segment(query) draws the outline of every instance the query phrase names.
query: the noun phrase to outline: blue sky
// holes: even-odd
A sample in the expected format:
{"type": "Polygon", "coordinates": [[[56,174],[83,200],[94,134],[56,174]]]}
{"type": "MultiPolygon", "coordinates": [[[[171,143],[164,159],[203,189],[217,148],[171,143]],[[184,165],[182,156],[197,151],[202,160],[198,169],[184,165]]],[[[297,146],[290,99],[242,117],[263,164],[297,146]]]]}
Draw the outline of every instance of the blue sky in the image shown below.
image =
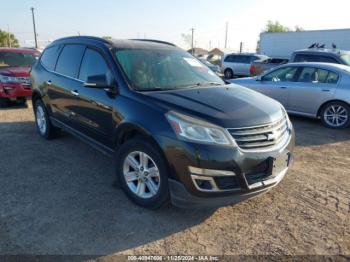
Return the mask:
{"type": "Polygon", "coordinates": [[[253,51],[260,32],[268,20],[277,20],[288,27],[301,26],[305,29],[319,29],[350,28],[349,10],[350,4],[348,0],[319,1],[311,0],[295,0],[291,1],[279,0],[186,0],[171,0],[101,0],[97,1],[87,0],[61,0],[57,1],[39,0],[12,0],[1,3],[0,29],[7,30],[7,25],[14,32],[22,45],[31,45],[33,38],[33,33],[30,7],[34,6],[36,10],[37,31],[39,40],[53,40],[60,37],[77,34],[102,36],[109,35],[115,38],[133,38],[142,37],[171,41],[182,47],[187,47],[181,36],[182,32],[189,35],[191,26],[195,28],[195,41],[197,45],[206,48],[224,46],[225,22],[229,22],[228,47],[232,49],[238,49],[240,41],[244,42],[244,48],[248,51],[253,51]]]}

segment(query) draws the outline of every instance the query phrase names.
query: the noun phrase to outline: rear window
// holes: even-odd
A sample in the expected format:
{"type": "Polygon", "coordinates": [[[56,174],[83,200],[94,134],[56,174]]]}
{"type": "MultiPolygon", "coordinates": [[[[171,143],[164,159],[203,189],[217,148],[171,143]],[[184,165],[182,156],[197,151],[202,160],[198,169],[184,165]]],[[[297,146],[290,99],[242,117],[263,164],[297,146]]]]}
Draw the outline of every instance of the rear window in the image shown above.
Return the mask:
{"type": "Polygon", "coordinates": [[[46,49],[45,50],[41,57],[41,62],[46,68],[50,70],[54,70],[54,69],[59,51],[60,50],[60,46],[59,45],[55,45],[46,49]]]}
{"type": "Polygon", "coordinates": [[[86,46],[80,45],[66,45],[63,49],[58,59],[55,71],[66,76],[72,77],[76,78],[79,70],[79,68],[84,50],[86,46]]]}

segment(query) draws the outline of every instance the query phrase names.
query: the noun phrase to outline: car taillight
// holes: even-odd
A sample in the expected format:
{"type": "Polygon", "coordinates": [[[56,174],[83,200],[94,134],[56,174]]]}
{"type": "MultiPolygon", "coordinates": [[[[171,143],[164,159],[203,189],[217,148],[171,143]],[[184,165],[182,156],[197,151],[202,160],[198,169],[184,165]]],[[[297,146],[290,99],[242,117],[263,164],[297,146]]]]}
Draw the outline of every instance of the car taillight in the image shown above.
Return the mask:
{"type": "Polygon", "coordinates": [[[252,76],[256,75],[255,74],[256,69],[254,65],[251,65],[249,71],[250,71],[250,75],[252,76]]]}

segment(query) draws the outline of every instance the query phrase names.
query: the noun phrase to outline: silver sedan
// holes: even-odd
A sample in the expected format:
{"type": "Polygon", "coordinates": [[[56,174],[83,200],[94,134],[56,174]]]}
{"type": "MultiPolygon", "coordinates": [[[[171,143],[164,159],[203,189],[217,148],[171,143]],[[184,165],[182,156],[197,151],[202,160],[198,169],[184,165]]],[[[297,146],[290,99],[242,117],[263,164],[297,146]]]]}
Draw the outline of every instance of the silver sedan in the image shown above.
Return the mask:
{"type": "Polygon", "coordinates": [[[326,127],[335,128],[344,128],[350,125],[350,67],[342,65],[323,63],[292,63],[277,67],[256,77],[230,80],[230,82],[255,90],[275,99],[283,105],[289,113],[315,118],[320,118],[322,122],[326,127]]]}

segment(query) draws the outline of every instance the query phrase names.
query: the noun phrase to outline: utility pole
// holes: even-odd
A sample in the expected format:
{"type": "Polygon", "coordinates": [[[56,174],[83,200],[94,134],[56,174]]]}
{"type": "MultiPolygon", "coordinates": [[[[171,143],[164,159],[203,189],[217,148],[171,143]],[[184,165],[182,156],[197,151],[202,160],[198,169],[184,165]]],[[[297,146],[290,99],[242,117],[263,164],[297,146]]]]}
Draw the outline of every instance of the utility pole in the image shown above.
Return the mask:
{"type": "Polygon", "coordinates": [[[31,9],[32,15],[33,24],[34,34],[35,44],[35,48],[38,48],[37,37],[36,29],[35,20],[34,11],[34,7],[29,8],[31,9]]]}
{"type": "Polygon", "coordinates": [[[244,52],[243,51],[243,42],[240,42],[240,53],[244,52]]]}
{"type": "Polygon", "coordinates": [[[8,24],[7,26],[8,32],[7,30],[8,34],[8,47],[12,48],[11,47],[11,40],[9,26],[8,24]]]}
{"type": "Polygon", "coordinates": [[[226,22],[225,36],[225,48],[227,48],[227,44],[228,30],[228,22],[226,22]]]}
{"type": "Polygon", "coordinates": [[[192,28],[191,29],[192,34],[191,41],[191,45],[192,55],[194,55],[194,30],[196,29],[192,28]]]}

